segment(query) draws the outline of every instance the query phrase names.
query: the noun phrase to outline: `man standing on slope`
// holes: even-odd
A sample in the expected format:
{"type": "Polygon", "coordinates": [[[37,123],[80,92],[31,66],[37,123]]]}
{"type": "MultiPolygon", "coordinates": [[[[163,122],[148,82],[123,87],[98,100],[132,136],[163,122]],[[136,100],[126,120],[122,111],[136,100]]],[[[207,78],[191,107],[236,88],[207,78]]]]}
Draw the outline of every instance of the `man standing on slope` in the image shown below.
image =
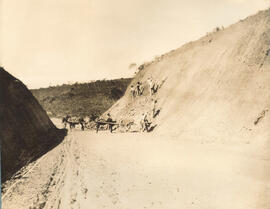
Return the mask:
{"type": "Polygon", "coordinates": [[[153,96],[151,95],[155,92],[153,92],[154,90],[152,78],[148,78],[147,81],[148,82],[150,95],[153,96]]]}
{"type": "Polygon", "coordinates": [[[133,85],[131,85],[130,92],[131,90],[132,99],[134,99],[136,95],[136,93],[135,89],[133,85]]]}
{"type": "Polygon", "coordinates": [[[137,89],[137,94],[138,96],[142,95],[142,90],[141,83],[139,82],[137,82],[137,87],[136,85],[137,89]]]}
{"type": "Polygon", "coordinates": [[[146,130],[148,133],[148,128],[150,124],[148,120],[147,119],[147,114],[143,113],[142,116],[140,123],[141,127],[141,132],[144,132],[146,130]]]}
{"type": "Polygon", "coordinates": [[[157,104],[157,100],[155,98],[153,101],[153,107],[152,112],[153,114],[153,118],[155,118],[157,113],[157,106],[156,108],[157,104]]]}

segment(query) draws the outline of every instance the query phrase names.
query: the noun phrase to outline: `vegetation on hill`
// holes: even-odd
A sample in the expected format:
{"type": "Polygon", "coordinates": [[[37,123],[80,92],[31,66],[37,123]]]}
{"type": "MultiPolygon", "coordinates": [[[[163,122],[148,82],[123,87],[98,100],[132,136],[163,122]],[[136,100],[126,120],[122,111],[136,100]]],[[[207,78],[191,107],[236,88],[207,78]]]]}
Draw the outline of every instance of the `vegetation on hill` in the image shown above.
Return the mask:
{"type": "Polygon", "coordinates": [[[56,117],[60,117],[64,116],[68,114],[72,116],[89,116],[94,115],[99,116],[108,109],[119,99],[123,96],[127,87],[131,81],[131,78],[120,78],[122,79],[108,80],[99,80],[94,82],[86,83],[64,84],[60,86],[56,86],[45,88],[35,89],[31,90],[33,94],[37,99],[50,116],[56,117]]]}

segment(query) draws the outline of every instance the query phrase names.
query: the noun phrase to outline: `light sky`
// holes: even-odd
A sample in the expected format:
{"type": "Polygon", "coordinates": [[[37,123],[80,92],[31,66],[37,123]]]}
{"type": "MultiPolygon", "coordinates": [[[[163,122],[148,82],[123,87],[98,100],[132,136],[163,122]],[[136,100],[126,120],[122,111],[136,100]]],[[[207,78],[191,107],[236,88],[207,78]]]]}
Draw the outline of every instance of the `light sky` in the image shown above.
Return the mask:
{"type": "Polygon", "coordinates": [[[36,88],[76,81],[83,82],[97,79],[129,77],[134,74],[134,68],[129,68],[131,63],[141,64],[145,61],[149,61],[157,55],[161,55],[186,43],[197,39],[211,31],[217,26],[227,26],[259,11],[269,8],[270,0],[133,0],[0,0],[0,64],[9,72],[20,79],[30,88],[36,88]]]}

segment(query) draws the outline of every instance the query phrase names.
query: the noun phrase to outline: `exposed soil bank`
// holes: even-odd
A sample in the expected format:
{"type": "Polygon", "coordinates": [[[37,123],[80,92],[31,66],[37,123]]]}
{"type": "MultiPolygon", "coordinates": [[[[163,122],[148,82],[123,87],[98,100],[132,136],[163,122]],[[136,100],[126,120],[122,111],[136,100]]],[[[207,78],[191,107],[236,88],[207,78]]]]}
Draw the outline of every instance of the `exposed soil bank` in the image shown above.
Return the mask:
{"type": "Polygon", "coordinates": [[[46,152],[60,142],[66,134],[66,130],[60,130],[56,128],[40,105],[23,83],[11,75],[2,68],[0,68],[0,136],[2,144],[1,145],[2,152],[1,153],[1,169],[2,173],[1,178],[4,181],[12,176],[20,168],[46,152]]]}
{"type": "Polygon", "coordinates": [[[269,111],[270,105],[270,9],[260,12],[226,28],[210,33],[198,40],[190,43],[159,57],[150,63],[145,64],[130,85],[142,82],[143,90],[142,96],[136,96],[133,100],[131,94],[131,86],[127,89],[126,93],[109,111],[115,120],[119,118],[134,120],[138,125],[143,113],[147,113],[152,123],[158,125],[153,132],[162,133],[168,133],[186,138],[197,135],[193,138],[207,138],[211,140],[225,140],[232,139],[236,141],[243,140],[263,140],[270,139],[270,116],[269,111]],[[158,91],[151,96],[148,83],[148,78],[152,78],[154,84],[159,86],[158,91]],[[158,100],[155,109],[160,113],[153,118],[153,100],[158,100]]]}

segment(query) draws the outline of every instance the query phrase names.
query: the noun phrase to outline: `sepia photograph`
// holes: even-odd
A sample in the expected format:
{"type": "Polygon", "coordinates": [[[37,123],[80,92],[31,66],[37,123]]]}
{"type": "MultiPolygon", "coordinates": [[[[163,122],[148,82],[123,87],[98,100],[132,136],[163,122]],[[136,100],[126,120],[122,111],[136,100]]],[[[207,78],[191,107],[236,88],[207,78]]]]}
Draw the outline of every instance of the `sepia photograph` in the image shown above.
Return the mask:
{"type": "Polygon", "coordinates": [[[270,209],[270,0],[47,0],[0,0],[0,93],[1,209],[270,209]]]}

